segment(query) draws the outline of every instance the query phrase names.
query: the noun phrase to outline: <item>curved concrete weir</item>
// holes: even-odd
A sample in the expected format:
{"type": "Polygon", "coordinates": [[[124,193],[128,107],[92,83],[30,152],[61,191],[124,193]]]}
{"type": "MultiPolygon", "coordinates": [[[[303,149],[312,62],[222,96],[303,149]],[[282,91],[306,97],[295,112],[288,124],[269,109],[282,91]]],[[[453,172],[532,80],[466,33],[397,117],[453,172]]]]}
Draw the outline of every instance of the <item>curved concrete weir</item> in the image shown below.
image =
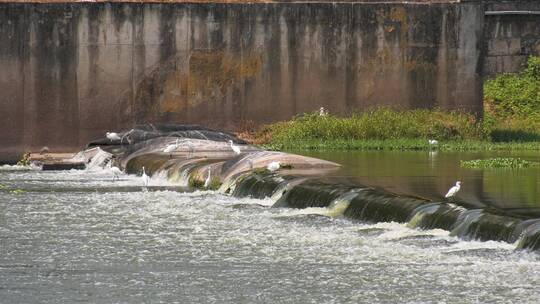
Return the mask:
{"type": "Polygon", "coordinates": [[[179,139],[179,147],[174,152],[168,153],[163,152],[165,145],[176,141],[171,139],[160,140],[161,144],[156,145],[157,139],[152,139],[153,143],[140,150],[120,159],[119,164],[126,168],[128,173],[135,173],[140,171],[143,165],[152,174],[162,171],[167,171],[167,177],[186,175],[183,171],[189,168],[190,172],[188,177],[197,182],[203,182],[210,170],[211,178],[215,178],[221,184],[241,174],[253,171],[264,170],[269,163],[279,161],[283,167],[282,171],[286,170],[290,173],[313,175],[323,174],[339,167],[339,164],[319,159],[281,152],[267,151],[248,145],[239,145],[242,151],[241,155],[236,155],[230,148],[229,144],[207,140],[187,139],[179,139]]]}
{"type": "Polygon", "coordinates": [[[211,136],[213,140],[201,138],[196,128],[191,128],[190,132],[172,134],[166,131],[160,137],[158,132],[154,132],[152,138],[130,143],[108,143],[102,148],[113,152],[111,159],[128,173],[139,174],[144,166],[147,174],[154,177],[158,176],[180,186],[201,189],[214,190],[237,197],[270,198],[274,201],[273,208],[314,208],[322,215],[334,217],[339,216],[361,222],[394,222],[403,223],[413,229],[445,229],[451,235],[462,239],[486,241],[490,240],[516,243],[517,248],[535,250],[540,248],[539,220],[508,214],[498,210],[475,209],[465,203],[453,203],[391,193],[385,190],[364,186],[345,178],[325,177],[326,174],[339,168],[339,164],[315,158],[275,151],[267,151],[255,146],[249,145],[237,139],[214,130],[205,130],[206,137],[211,136]],[[280,162],[280,168],[272,172],[266,168],[271,162],[280,162]],[[237,155],[231,148],[229,140],[233,141],[242,151],[237,155]]]}

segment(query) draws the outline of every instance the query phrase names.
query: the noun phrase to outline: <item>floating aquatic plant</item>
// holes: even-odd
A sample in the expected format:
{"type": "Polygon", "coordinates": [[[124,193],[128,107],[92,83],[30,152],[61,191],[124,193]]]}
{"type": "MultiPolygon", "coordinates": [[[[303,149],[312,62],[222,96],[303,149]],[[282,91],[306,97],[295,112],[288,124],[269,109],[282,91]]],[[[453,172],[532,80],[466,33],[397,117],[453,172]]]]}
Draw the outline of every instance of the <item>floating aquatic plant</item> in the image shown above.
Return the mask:
{"type": "Polygon", "coordinates": [[[461,166],[468,168],[525,168],[529,167],[538,166],[538,162],[533,162],[518,158],[490,158],[486,159],[480,159],[465,161],[461,160],[461,166]]]}

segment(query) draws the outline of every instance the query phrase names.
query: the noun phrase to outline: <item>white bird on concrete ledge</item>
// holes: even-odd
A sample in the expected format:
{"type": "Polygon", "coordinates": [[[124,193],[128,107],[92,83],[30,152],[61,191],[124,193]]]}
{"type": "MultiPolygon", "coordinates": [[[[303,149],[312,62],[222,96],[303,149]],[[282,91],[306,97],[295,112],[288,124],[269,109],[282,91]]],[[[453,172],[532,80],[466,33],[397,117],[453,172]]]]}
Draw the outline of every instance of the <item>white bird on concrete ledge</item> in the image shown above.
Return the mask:
{"type": "Polygon", "coordinates": [[[114,140],[121,140],[121,138],[117,133],[113,132],[108,132],[107,131],[106,136],[111,142],[114,140]]]}
{"type": "Polygon", "coordinates": [[[241,151],[239,147],[235,145],[234,145],[232,140],[229,140],[230,145],[232,150],[233,150],[236,155],[242,154],[241,153],[241,151]]]}
{"type": "Polygon", "coordinates": [[[167,145],[167,147],[162,151],[165,153],[169,153],[175,150],[179,147],[179,139],[176,139],[175,143],[173,144],[171,144],[167,145]]]}
{"type": "Polygon", "coordinates": [[[460,186],[461,182],[457,180],[456,185],[449,189],[449,190],[445,196],[445,198],[449,198],[455,196],[460,189],[460,186]]]}
{"type": "Polygon", "coordinates": [[[267,166],[267,169],[272,172],[275,171],[279,169],[281,165],[279,161],[274,161],[270,162],[267,166]]]}

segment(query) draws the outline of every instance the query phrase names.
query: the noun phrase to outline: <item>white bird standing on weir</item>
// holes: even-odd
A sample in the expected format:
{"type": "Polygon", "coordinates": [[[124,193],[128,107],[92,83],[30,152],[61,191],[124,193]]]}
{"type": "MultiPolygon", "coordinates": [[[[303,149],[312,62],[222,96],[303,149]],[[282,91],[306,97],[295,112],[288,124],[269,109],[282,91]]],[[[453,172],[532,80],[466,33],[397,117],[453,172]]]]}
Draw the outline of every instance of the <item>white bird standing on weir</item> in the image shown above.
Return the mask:
{"type": "Polygon", "coordinates": [[[167,147],[162,151],[165,153],[169,153],[175,150],[179,147],[179,139],[177,138],[174,144],[171,144],[167,145],[167,147]]]}
{"type": "Polygon", "coordinates": [[[270,162],[267,166],[267,169],[272,172],[275,171],[279,169],[281,165],[279,161],[274,161],[270,162]]]}
{"type": "Polygon", "coordinates": [[[150,179],[148,175],[147,175],[145,171],[145,167],[143,165],[142,170],[142,176],[141,176],[143,183],[144,187],[147,187],[149,183],[149,179],[150,179]]]}
{"type": "Polygon", "coordinates": [[[428,142],[430,145],[437,145],[438,143],[438,141],[434,139],[429,139],[428,142]]]}
{"type": "Polygon", "coordinates": [[[445,196],[445,198],[449,198],[455,196],[456,193],[460,190],[460,186],[461,182],[457,180],[456,185],[449,189],[449,190],[445,196]]]}
{"type": "Polygon", "coordinates": [[[232,150],[233,150],[236,155],[242,154],[241,153],[241,151],[239,147],[235,145],[234,145],[232,140],[229,140],[230,145],[232,150]]]}
{"type": "Polygon", "coordinates": [[[113,175],[113,181],[115,181],[115,179],[119,179],[119,176],[123,174],[123,173],[118,167],[114,166],[113,165],[110,169],[113,175]]]}
{"type": "Polygon", "coordinates": [[[106,134],[106,138],[107,138],[112,142],[114,140],[121,140],[120,135],[119,137],[118,133],[112,132],[107,132],[106,134]]]}
{"type": "Polygon", "coordinates": [[[211,178],[211,170],[209,167],[207,177],[204,183],[204,187],[207,188],[210,186],[211,178]]]}

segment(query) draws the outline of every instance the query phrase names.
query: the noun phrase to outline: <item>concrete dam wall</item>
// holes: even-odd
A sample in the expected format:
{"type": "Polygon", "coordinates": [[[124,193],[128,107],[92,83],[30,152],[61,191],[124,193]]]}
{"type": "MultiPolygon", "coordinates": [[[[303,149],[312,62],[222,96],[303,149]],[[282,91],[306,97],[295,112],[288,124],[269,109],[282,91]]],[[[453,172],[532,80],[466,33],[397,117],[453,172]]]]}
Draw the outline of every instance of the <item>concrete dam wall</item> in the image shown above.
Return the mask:
{"type": "Polygon", "coordinates": [[[326,3],[319,3],[199,4],[175,3],[79,3],[43,4],[0,3],[0,155],[2,159],[19,157],[22,152],[47,146],[52,150],[74,150],[108,130],[127,128],[141,122],[168,122],[197,123],[228,130],[234,130],[253,123],[258,124],[291,118],[295,114],[326,107],[330,112],[342,114],[382,105],[401,108],[436,107],[482,113],[482,61],[484,13],[483,6],[479,2],[461,3],[326,3]]]}
{"type": "Polygon", "coordinates": [[[484,64],[484,75],[487,77],[493,77],[498,74],[503,73],[513,73],[521,71],[526,63],[528,57],[532,55],[536,56],[540,56],[540,1],[534,0],[523,0],[519,1],[490,1],[486,2],[485,7],[486,12],[484,30],[485,57],[484,64]]]}

